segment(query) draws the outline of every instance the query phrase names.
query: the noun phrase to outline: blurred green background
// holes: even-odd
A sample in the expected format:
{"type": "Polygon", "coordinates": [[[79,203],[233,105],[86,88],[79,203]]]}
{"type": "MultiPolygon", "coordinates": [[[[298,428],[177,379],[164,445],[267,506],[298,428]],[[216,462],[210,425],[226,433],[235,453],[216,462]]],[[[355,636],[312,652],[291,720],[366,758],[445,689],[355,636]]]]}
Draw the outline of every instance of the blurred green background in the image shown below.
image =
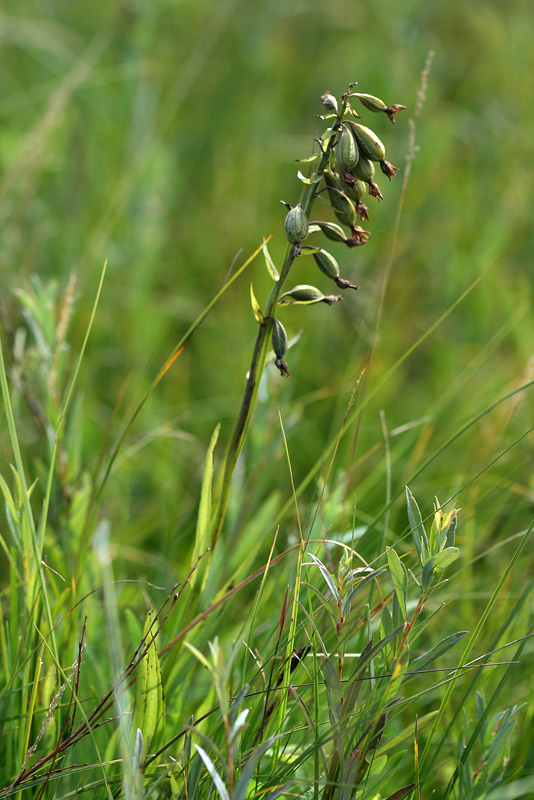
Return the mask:
{"type": "MultiPolygon", "coordinates": [[[[340,305],[283,309],[279,314],[290,334],[303,333],[289,355],[291,379],[284,382],[270,365],[236,488],[242,523],[253,520],[264,499],[279,491],[279,506],[291,496],[276,410],[280,406],[298,484],[339,429],[353,385],[368,362],[387,264],[392,261],[373,357],[356,398],[372,395],[359,424],[343,441],[337,465],[350,473],[350,492],[357,497],[359,523],[373,521],[387,500],[383,431],[409,427],[392,439],[391,492],[397,496],[407,481],[428,512],[435,493],[443,500],[463,489],[455,503],[467,509],[465,538],[475,552],[479,525],[489,537],[527,517],[534,499],[532,471],[532,390],[515,395],[443,447],[474,416],[534,376],[531,223],[533,115],[529,84],[533,71],[531,6],[525,2],[404,2],[184,0],[74,3],[21,0],[5,4],[1,19],[0,194],[2,294],[13,330],[21,323],[20,308],[11,291],[38,276],[43,285],[54,278],[63,291],[75,269],[77,308],[69,335],[72,364],[81,345],[104,261],[109,259],[104,289],[77,388],[81,440],[80,471],[91,475],[104,440],[116,438],[126,408],[138,399],[190,324],[219,289],[233,264],[235,270],[284,219],[280,200],[296,203],[301,190],[295,160],[311,154],[314,137],[322,132],[320,96],[327,89],[339,95],[355,80],[359,89],[408,106],[393,127],[385,116],[366,114],[364,119],[386,142],[388,159],[402,169],[396,182],[381,181],[385,200],[379,207],[371,197],[370,243],[354,251],[332,248],[346,276],[361,286],[340,305]],[[421,76],[429,51],[435,54],[416,134],[417,151],[393,248],[409,132],[421,76]],[[482,280],[433,334],[381,385],[385,374],[483,272],[482,280]]],[[[168,578],[180,570],[180,550],[191,538],[206,447],[217,421],[223,423],[216,462],[219,466],[240,400],[256,331],[249,299],[250,280],[261,303],[270,291],[270,279],[259,257],[218,304],[145,406],[119,455],[104,494],[102,512],[110,519],[123,570],[147,569],[152,557],[156,574],[168,578]]],[[[297,263],[294,282],[327,284],[307,263],[297,263]]],[[[41,446],[28,410],[26,438],[38,461],[41,446]]],[[[403,500],[391,524],[399,535],[406,526],[403,500]]],[[[285,244],[280,231],[269,246],[276,261],[285,244]]]]}

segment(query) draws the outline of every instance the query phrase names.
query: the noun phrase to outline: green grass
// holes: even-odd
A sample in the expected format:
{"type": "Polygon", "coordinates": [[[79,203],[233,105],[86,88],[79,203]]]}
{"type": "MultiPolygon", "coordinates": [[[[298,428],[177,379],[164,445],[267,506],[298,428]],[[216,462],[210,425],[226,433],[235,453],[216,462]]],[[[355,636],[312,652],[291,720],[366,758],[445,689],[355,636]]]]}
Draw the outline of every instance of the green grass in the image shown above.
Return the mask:
{"type": "MultiPolygon", "coordinates": [[[[290,795],[314,798],[389,798],[404,787],[416,798],[528,797],[534,790],[532,691],[532,608],[533,428],[532,229],[530,217],[532,143],[530,6],[517,0],[502,4],[351,3],[183,2],[62,4],[21,0],[1,12],[2,84],[0,151],[2,410],[0,429],[0,472],[4,506],[0,520],[0,708],[2,797],[206,797],[222,794],[217,772],[233,799],[290,795]],[[283,381],[269,358],[233,484],[225,523],[217,549],[190,572],[209,539],[209,441],[221,423],[213,461],[212,508],[219,500],[224,461],[258,330],[250,305],[250,281],[263,308],[272,286],[260,249],[263,236],[279,269],[285,248],[282,200],[295,204],[299,198],[295,159],[307,156],[322,129],[320,95],[328,89],[339,96],[351,79],[360,89],[408,106],[393,127],[382,114],[364,118],[386,142],[389,160],[402,168],[396,181],[381,180],[384,204],[369,200],[371,241],[357,250],[334,249],[343,275],[361,286],[340,304],[278,309],[293,344],[287,356],[292,378],[283,381]],[[436,494],[446,513],[459,507],[455,560],[442,581],[418,589],[423,567],[407,514],[405,485],[416,498],[429,537],[436,494]],[[417,150],[404,191],[405,158],[422,72],[430,49],[435,53],[416,133],[417,150]],[[350,571],[368,564],[375,571],[340,622],[339,605],[369,574],[350,571]],[[162,371],[186,335],[186,346],[163,376],[162,371]],[[153,628],[144,627],[149,609],[157,611],[153,628]],[[224,286],[207,317],[195,325],[224,286]]],[[[308,258],[297,260],[291,282],[324,284],[308,258]]]]}

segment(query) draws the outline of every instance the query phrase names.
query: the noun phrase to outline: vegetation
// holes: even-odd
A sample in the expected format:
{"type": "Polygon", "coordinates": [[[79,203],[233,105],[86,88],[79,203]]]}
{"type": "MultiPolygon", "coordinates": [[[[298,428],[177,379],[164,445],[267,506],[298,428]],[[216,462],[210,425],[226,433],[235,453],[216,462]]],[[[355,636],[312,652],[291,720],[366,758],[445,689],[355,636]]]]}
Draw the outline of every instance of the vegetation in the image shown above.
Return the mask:
{"type": "Polygon", "coordinates": [[[532,135],[525,60],[531,57],[526,5],[512,0],[506,27],[496,2],[482,6],[379,3],[358,11],[343,0],[288,9],[287,4],[239,5],[233,0],[80,5],[23,1],[1,18],[4,65],[0,199],[2,219],[0,489],[1,598],[0,797],[250,798],[303,797],[325,800],[425,798],[516,798],[534,793],[531,670],[533,480],[531,235],[527,220],[532,135]],[[354,141],[366,153],[349,119],[375,130],[395,168],[368,142],[378,177],[367,183],[369,221],[356,199],[354,141]],[[365,232],[344,204],[347,194],[364,221],[365,232]],[[397,117],[388,103],[407,105],[397,117]]]}

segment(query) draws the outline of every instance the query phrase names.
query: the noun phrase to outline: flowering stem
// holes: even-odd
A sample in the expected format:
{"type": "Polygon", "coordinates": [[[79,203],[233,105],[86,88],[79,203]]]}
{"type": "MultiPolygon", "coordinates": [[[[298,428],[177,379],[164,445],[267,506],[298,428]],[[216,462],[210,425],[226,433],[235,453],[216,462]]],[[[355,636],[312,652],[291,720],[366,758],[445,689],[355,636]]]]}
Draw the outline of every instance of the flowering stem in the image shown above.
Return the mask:
{"type": "MultiPolygon", "coordinates": [[[[254,405],[268,349],[269,336],[272,329],[274,313],[281,291],[290,271],[295,255],[294,246],[288,243],[279,279],[275,284],[267,301],[254,348],[243,399],[228,448],[223,478],[219,505],[212,532],[211,543],[212,552],[216,547],[225,519],[233,475],[242,446],[246,430],[254,405]]],[[[324,148],[311,183],[308,187],[302,204],[307,217],[310,214],[315,197],[316,188],[329,161],[332,138],[324,148]]],[[[338,119],[342,117],[344,108],[338,119]]]]}

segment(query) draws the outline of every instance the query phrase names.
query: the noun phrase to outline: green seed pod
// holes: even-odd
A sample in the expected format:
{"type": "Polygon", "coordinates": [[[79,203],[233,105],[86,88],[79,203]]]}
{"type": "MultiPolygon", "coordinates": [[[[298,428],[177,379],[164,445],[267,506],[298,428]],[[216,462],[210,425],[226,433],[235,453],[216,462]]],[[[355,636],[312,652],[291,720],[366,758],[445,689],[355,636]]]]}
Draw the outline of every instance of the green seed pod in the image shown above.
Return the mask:
{"type": "Polygon", "coordinates": [[[330,202],[336,216],[340,223],[350,228],[355,224],[356,218],[356,210],[353,203],[343,190],[342,184],[327,171],[325,171],[323,177],[325,184],[327,188],[330,202]]]}
{"type": "Polygon", "coordinates": [[[285,221],[285,233],[288,240],[291,244],[298,244],[304,240],[308,234],[309,225],[307,216],[302,205],[300,204],[290,210],[287,215],[285,221]]]}
{"type": "Polygon", "coordinates": [[[347,237],[343,229],[335,223],[319,221],[310,223],[310,233],[318,231],[322,232],[329,240],[340,243],[344,243],[347,241],[347,237]]]}
{"type": "Polygon", "coordinates": [[[320,302],[324,299],[323,293],[315,287],[308,285],[298,285],[289,291],[281,295],[278,301],[279,305],[300,304],[310,304],[320,302]]]}
{"type": "Polygon", "coordinates": [[[352,179],[350,183],[345,180],[347,187],[347,194],[351,200],[357,204],[361,202],[367,191],[366,186],[364,182],[358,178],[354,177],[353,173],[349,173],[352,179]]]}
{"type": "Polygon", "coordinates": [[[272,336],[272,347],[277,359],[282,359],[287,350],[288,338],[284,327],[276,317],[273,321],[272,336]]]}
{"type": "MultiPolygon", "coordinates": [[[[339,288],[345,289],[348,288],[357,289],[359,288],[349,281],[340,277],[339,265],[334,257],[325,250],[322,249],[312,255],[313,256],[319,268],[325,275],[336,283],[339,288]]],[[[324,302],[329,302],[330,298],[326,299],[322,298],[324,302]]]]}
{"type": "Polygon", "coordinates": [[[339,173],[351,170],[357,164],[359,157],[359,152],[357,143],[355,138],[351,131],[347,125],[341,125],[336,146],[336,156],[339,173]]]}
{"type": "Polygon", "coordinates": [[[359,160],[359,161],[351,171],[353,175],[363,181],[368,182],[373,180],[375,175],[375,170],[374,163],[369,159],[362,155],[359,160]]]}
{"type": "Polygon", "coordinates": [[[339,277],[340,273],[339,266],[334,257],[325,250],[322,249],[317,252],[313,253],[313,257],[320,270],[330,279],[336,281],[339,277]]]}
{"type": "Polygon", "coordinates": [[[386,105],[381,99],[376,97],[369,94],[357,93],[351,93],[351,97],[357,97],[364,106],[369,110],[375,112],[384,112],[388,109],[386,105]]]}
{"type": "Polygon", "coordinates": [[[373,161],[382,161],[385,157],[385,148],[383,144],[376,134],[370,129],[351,120],[346,122],[350,127],[357,141],[359,149],[364,156],[373,161]]]}

